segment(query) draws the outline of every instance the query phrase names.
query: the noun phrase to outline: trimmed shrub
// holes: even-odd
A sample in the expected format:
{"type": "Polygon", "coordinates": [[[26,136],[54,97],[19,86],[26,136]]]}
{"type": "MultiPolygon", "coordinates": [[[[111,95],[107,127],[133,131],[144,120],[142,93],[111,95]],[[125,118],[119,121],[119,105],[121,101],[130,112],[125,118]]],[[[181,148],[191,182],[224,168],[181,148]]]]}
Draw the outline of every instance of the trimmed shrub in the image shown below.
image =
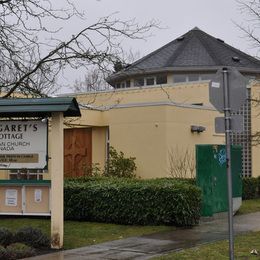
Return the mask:
{"type": "Polygon", "coordinates": [[[18,230],[17,231],[14,236],[14,241],[17,242],[21,242],[29,246],[36,248],[46,248],[50,246],[50,240],[40,229],[29,227],[25,227],[18,230]]]}
{"type": "Polygon", "coordinates": [[[9,229],[5,228],[0,228],[0,245],[5,247],[13,242],[13,235],[11,231],[9,229]]]}
{"type": "Polygon", "coordinates": [[[8,259],[8,255],[6,250],[5,247],[4,247],[0,245],[0,259],[3,260],[8,259]]]}
{"type": "Polygon", "coordinates": [[[29,246],[26,245],[22,243],[14,243],[8,246],[7,245],[6,252],[6,259],[19,259],[27,257],[30,257],[35,255],[35,250],[29,246]]]}
{"type": "Polygon", "coordinates": [[[168,225],[185,226],[191,226],[197,224],[199,220],[200,214],[201,193],[199,188],[194,185],[189,184],[183,180],[166,179],[142,180],[132,179],[100,178],[96,180],[85,179],[80,181],[69,181],[65,182],[64,190],[65,214],[65,219],[94,221],[123,224],[154,225],[164,224],[168,225]]]}
{"type": "Polygon", "coordinates": [[[248,177],[244,177],[242,180],[242,199],[246,200],[249,199],[253,199],[259,197],[259,178],[248,177]]]}

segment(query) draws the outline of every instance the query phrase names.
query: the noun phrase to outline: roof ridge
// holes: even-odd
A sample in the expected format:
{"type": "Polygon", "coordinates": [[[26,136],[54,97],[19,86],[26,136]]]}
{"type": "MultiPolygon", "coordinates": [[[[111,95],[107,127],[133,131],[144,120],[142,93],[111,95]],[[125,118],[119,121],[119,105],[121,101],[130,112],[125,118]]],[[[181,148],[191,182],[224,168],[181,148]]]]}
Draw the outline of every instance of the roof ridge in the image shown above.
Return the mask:
{"type": "MultiPolygon", "coordinates": [[[[218,44],[223,45],[227,48],[245,57],[251,61],[255,63],[256,62],[260,64],[260,60],[259,60],[248,54],[232,46],[224,41],[223,42],[219,41],[218,44]]],[[[208,37],[213,40],[218,41],[218,38],[215,37],[201,30],[199,31],[208,37]]],[[[213,54],[214,58],[219,61],[218,57],[213,53],[212,52],[211,49],[208,48],[209,54],[211,55],[213,54]]],[[[203,39],[197,38],[202,41],[201,42],[204,46],[205,42],[207,46],[207,44],[203,39]]]]}
{"type": "MultiPolygon", "coordinates": [[[[187,45],[189,41],[190,41],[192,37],[190,37],[181,45],[180,45],[173,55],[168,59],[166,63],[166,67],[170,65],[171,63],[172,62],[182,53],[184,49],[187,45]]],[[[189,31],[185,34],[181,36],[182,37],[186,38],[184,37],[188,35],[195,29],[193,29],[189,31]]],[[[178,40],[180,38],[179,36],[179,38],[175,39],[178,40]]],[[[196,26],[195,28],[197,28],[196,26]]]]}
{"type": "Polygon", "coordinates": [[[164,45],[158,49],[157,49],[141,58],[133,63],[128,67],[127,66],[127,71],[129,68],[130,70],[132,66],[135,66],[143,61],[148,58],[157,53],[163,49],[174,43],[178,41],[179,38],[183,37],[190,32],[190,31],[180,36],[175,39],[164,45]]]}
{"type": "MultiPolygon", "coordinates": [[[[215,65],[219,65],[221,63],[219,59],[215,54],[215,53],[212,52],[207,43],[202,37],[198,37],[195,33],[197,39],[199,40],[208,53],[211,57],[214,62],[216,60],[218,64],[215,65]]],[[[205,32],[200,30],[199,33],[201,33],[216,40],[217,42],[217,38],[214,37],[210,35],[205,32]]]]}

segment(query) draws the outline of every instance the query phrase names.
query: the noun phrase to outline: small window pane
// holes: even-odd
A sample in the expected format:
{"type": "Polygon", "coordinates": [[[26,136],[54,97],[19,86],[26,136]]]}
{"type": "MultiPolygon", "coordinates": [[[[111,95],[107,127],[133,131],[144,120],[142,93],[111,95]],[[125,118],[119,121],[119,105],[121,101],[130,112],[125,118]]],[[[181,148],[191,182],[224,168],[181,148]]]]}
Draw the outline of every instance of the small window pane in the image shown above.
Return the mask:
{"type": "Polygon", "coordinates": [[[130,80],[126,81],[126,87],[129,88],[130,86],[130,80]]]}
{"type": "Polygon", "coordinates": [[[121,84],[120,86],[120,83],[116,83],[115,86],[115,88],[120,88],[121,84]]]}
{"type": "Polygon", "coordinates": [[[148,86],[153,85],[155,84],[155,81],[153,77],[149,78],[146,78],[146,85],[150,85],[148,86]]]}
{"type": "Polygon", "coordinates": [[[188,75],[188,81],[199,81],[199,75],[197,74],[192,74],[188,75]]]}
{"type": "Polygon", "coordinates": [[[156,84],[167,84],[167,75],[159,75],[157,76],[156,77],[156,84]]]}
{"type": "Polygon", "coordinates": [[[134,86],[144,86],[144,78],[138,78],[140,79],[135,79],[134,82],[134,86]]]}
{"type": "Polygon", "coordinates": [[[201,79],[202,80],[211,80],[214,76],[214,74],[202,74],[200,75],[201,79]]]}
{"type": "Polygon", "coordinates": [[[177,74],[173,76],[173,79],[174,83],[185,82],[186,82],[186,75],[177,74]]]}

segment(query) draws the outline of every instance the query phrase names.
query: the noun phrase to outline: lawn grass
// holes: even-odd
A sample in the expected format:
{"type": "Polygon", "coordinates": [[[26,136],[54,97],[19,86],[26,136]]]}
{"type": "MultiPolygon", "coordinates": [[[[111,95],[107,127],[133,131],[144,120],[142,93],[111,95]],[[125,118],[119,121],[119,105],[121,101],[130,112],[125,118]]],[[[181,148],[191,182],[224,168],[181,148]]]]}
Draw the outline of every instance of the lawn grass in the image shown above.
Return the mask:
{"type": "Polygon", "coordinates": [[[244,200],[242,201],[242,205],[237,213],[238,215],[251,213],[260,211],[260,198],[258,199],[244,200]]]}
{"type": "MultiPolygon", "coordinates": [[[[227,240],[206,244],[192,248],[173,253],[161,257],[153,258],[153,260],[181,260],[185,259],[208,260],[215,260],[213,259],[220,260],[229,259],[229,244],[227,240]]],[[[250,253],[252,249],[256,249],[260,254],[260,232],[252,232],[242,235],[240,235],[235,238],[234,257],[236,259],[260,259],[260,256],[252,255],[250,253]]]]}
{"type": "MultiPolygon", "coordinates": [[[[68,221],[64,221],[64,249],[70,249],[100,243],[113,240],[120,239],[132,236],[138,236],[158,232],[170,230],[174,230],[174,227],[166,226],[135,226],[121,225],[100,223],[86,222],[68,221]]],[[[22,227],[29,226],[41,229],[45,233],[50,236],[50,219],[44,218],[5,218],[1,217],[0,220],[0,227],[4,227],[9,228],[14,231],[22,227]]]]}

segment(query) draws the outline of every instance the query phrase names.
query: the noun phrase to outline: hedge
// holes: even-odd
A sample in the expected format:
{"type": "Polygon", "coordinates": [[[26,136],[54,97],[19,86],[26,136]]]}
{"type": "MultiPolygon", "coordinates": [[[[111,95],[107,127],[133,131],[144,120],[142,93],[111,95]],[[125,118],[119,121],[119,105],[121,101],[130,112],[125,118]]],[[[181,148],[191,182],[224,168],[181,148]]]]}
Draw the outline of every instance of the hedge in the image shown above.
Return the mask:
{"type": "Polygon", "coordinates": [[[245,177],[241,180],[243,180],[242,187],[243,187],[242,192],[242,197],[244,200],[248,199],[252,199],[259,198],[260,196],[260,177],[255,178],[253,177],[245,177]]]}
{"type": "Polygon", "coordinates": [[[147,180],[143,180],[103,178],[87,178],[89,179],[70,180],[66,181],[64,187],[64,211],[66,219],[92,221],[122,224],[145,225],[157,225],[161,224],[181,226],[191,226],[197,224],[199,220],[200,214],[201,192],[199,188],[183,180],[163,179],[147,180]]]}

